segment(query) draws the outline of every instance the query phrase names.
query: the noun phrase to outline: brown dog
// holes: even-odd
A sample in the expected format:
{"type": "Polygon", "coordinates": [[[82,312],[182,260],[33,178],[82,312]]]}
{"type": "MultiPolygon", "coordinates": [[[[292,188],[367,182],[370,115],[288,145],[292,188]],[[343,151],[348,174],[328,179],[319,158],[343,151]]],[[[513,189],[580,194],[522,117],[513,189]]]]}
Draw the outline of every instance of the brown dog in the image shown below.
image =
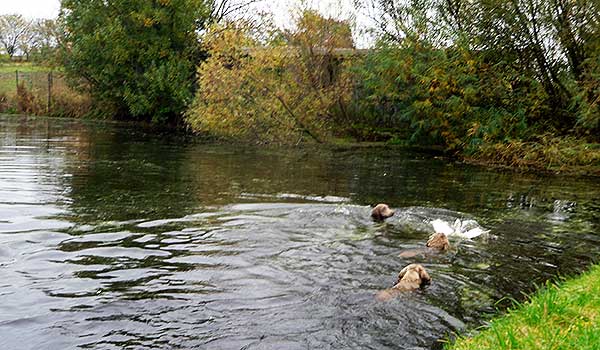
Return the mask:
{"type": "Polygon", "coordinates": [[[418,255],[428,255],[426,254],[445,252],[450,249],[450,244],[447,236],[443,233],[438,232],[430,236],[426,244],[427,249],[415,249],[403,251],[398,255],[404,258],[412,258],[418,255]]]}
{"type": "Polygon", "coordinates": [[[395,285],[391,288],[381,291],[377,294],[376,299],[380,301],[386,301],[396,296],[402,292],[415,290],[425,285],[430,283],[431,279],[423,266],[419,264],[410,264],[401,270],[398,276],[398,280],[395,285]]]}
{"type": "Polygon", "coordinates": [[[450,249],[450,245],[449,241],[447,237],[444,233],[439,232],[434,234],[428,239],[428,240],[426,244],[427,247],[435,249],[442,251],[446,251],[450,249]]]}
{"type": "Polygon", "coordinates": [[[379,221],[383,221],[388,218],[394,215],[394,210],[390,209],[388,205],[386,204],[378,204],[372,209],[371,213],[371,216],[374,220],[379,221]]]}

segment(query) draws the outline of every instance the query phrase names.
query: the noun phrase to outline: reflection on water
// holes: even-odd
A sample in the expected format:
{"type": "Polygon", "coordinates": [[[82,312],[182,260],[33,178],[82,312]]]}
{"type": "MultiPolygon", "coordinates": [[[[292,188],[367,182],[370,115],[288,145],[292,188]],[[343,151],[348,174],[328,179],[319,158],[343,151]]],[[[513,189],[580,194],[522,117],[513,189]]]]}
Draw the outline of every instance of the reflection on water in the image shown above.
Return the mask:
{"type": "Polygon", "coordinates": [[[95,122],[2,116],[0,122],[0,349],[138,349],[145,348],[290,349],[322,348],[425,349],[439,347],[438,340],[481,324],[496,312],[497,301],[505,297],[520,298],[545,280],[582,271],[600,252],[598,232],[600,220],[598,180],[504,173],[459,165],[417,154],[404,154],[398,149],[274,150],[199,144],[171,135],[149,135],[126,126],[95,122]],[[430,219],[475,219],[491,232],[473,240],[453,238],[453,249],[447,254],[419,254],[409,259],[399,256],[404,251],[422,249],[430,229],[430,219]],[[434,280],[429,287],[385,303],[375,302],[375,293],[394,284],[399,269],[411,262],[423,263],[434,280]],[[396,216],[383,224],[369,220],[369,204],[386,201],[398,209],[396,216]]]}

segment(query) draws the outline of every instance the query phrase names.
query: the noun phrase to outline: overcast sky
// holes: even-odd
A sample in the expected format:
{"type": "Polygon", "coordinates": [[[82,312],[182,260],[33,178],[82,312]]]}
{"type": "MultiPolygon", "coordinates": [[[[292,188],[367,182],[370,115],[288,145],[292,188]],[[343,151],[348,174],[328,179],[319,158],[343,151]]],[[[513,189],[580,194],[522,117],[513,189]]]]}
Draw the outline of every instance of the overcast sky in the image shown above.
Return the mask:
{"type": "MultiPolygon", "coordinates": [[[[12,14],[17,13],[29,18],[53,18],[57,16],[60,8],[60,0],[0,0],[0,14],[12,14]]],[[[332,16],[347,16],[353,13],[352,0],[313,0],[311,1],[303,1],[310,6],[318,9],[323,13],[332,16]]],[[[290,9],[299,4],[302,0],[264,0],[260,7],[273,12],[276,16],[278,20],[284,20],[290,9]]]]}
{"type": "Polygon", "coordinates": [[[60,4],[60,0],[0,0],[0,14],[21,14],[29,18],[54,18],[58,15],[60,4]]]}
{"type": "MultiPolygon", "coordinates": [[[[325,15],[343,19],[354,18],[358,24],[358,31],[363,30],[370,25],[366,17],[357,14],[352,4],[352,0],[263,0],[260,4],[255,7],[256,11],[261,10],[272,12],[277,25],[288,27],[291,20],[290,13],[290,9],[297,8],[301,1],[309,6],[318,10],[325,15]]],[[[60,0],[0,0],[0,15],[5,14],[13,14],[17,13],[31,19],[36,18],[53,18],[57,17],[60,6],[60,0]]],[[[369,40],[363,35],[355,32],[355,39],[357,42],[358,46],[364,47],[369,40]]]]}

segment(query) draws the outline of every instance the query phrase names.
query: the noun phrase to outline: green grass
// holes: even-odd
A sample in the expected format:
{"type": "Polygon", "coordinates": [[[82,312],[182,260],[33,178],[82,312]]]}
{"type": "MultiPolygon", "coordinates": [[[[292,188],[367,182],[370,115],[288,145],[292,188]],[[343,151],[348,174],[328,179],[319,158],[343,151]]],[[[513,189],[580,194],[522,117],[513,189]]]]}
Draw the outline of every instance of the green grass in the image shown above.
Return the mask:
{"type": "Polygon", "coordinates": [[[472,337],[461,337],[453,344],[448,345],[447,349],[455,350],[504,349],[548,349],[565,350],[600,349],[600,264],[581,276],[558,285],[549,283],[546,287],[536,293],[528,302],[517,304],[504,316],[493,321],[478,334],[472,337]]]}
{"type": "Polygon", "coordinates": [[[36,115],[66,116],[79,118],[88,115],[92,109],[92,100],[88,95],[75,91],[68,86],[61,69],[28,62],[2,62],[0,66],[0,112],[17,113],[36,115]],[[51,89],[51,100],[50,107],[48,107],[49,89],[48,76],[50,71],[54,72],[51,89]],[[19,84],[25,88],[19,96],[17,93],[15,72],[19,71],[19,84]]]}
{"type": "Polygon", "coordinates": [[[57,70],[50,67],[44,66],[29,62],[8,62],[4,63],[0,63],[0,74],[5,74],[10,73],[14,74],[17,70],[20,72],[28,73],[33,72],[48,72],[52,70],[57,70]]]}
{"type": "Polygon", "coordinates": [[[31,90],[40,89],[47,89],[47,73],[51,71],[61,71],[50,67],[28,62],[5,62],[0,64],[0,94],[5,94],[10,97],[13,98],[16,93],[16,72],[19,71],[19,82],[24,83],[27,88],[31,90]]]}

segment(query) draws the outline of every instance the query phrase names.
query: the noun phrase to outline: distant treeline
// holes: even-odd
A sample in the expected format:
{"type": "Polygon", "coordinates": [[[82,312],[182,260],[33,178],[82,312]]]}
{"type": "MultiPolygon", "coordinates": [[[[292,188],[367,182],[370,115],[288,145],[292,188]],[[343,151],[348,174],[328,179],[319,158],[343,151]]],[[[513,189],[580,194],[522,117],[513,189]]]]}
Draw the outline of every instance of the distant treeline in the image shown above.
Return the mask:
{"type": "Polygon", "coordinates": [[[46,58],[53,57],[60,37],[58,23],[52,19],[37,19],[29,20],[18,14],[0,15],[0,63],[3,54],[6,60],[31,61],[45,61],[46,58]]]}

